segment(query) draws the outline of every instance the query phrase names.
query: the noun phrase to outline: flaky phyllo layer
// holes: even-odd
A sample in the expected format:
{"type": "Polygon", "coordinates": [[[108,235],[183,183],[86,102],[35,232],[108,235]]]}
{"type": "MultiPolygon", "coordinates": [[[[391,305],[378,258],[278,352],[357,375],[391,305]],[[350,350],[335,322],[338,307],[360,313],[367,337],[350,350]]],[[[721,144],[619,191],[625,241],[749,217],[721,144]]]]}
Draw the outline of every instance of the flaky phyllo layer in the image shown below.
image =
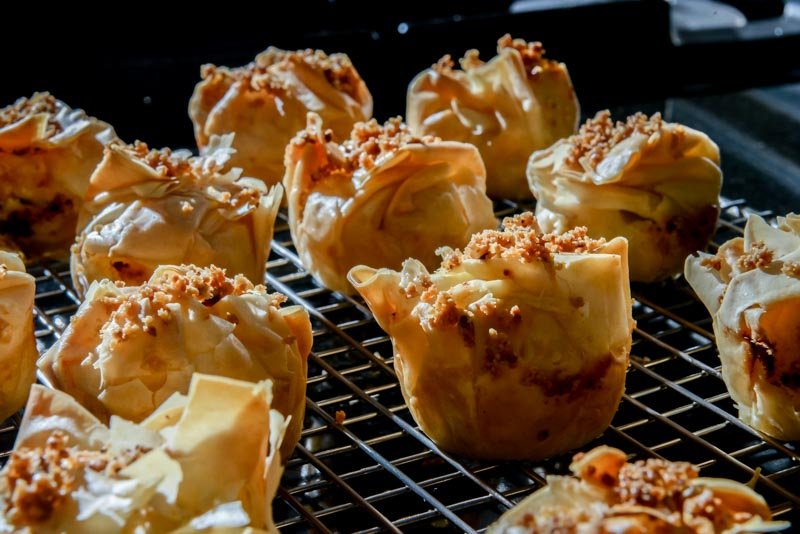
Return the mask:
{"type": "Polygon", "coordinates": [[[14,104],[0,110],[0,233],[13,241],[32,259],[42,256],[65,257],[73,240],[78,213],[92,173],[102,156],[103,146],[116,137],[111,126],[85,114],[82,110],[73,110],[47,93],[36,93],[30,98],[21,98],[14,104]]]}
{"type": "Polygon", "coordinates": [[[328,288],[347,293],[353,291],[346,277],[350,268],[360,264],[397,269],[406,258],[415,257],[432,268],[437,262],[435,251],[440,246],[464,246],[474,232],[497,226],[491,203],[485,193],[485,170],[476,147],[463,143],[442,141],[433,137],[416,137],[397,117],[380,126],[375,120],[355,125],[349,139],[339,145],[318,115],[309,114],[307,127],[295,137],[286,149],[286,173],[284,181],[289,203],[289,221],[294,244],[305,267],[328,288]]]}
{"type": "Polygon", "coordinates": [[[560,232],[577,225],[586,225],[592,237],[627,237],[630,247],[631,280],[651,282],[679,273],[686,255],[705,247],[714,231],[719,210],[718,197],[722,181],[718,146],[703,133],[679,124],[665,122],[658,113],[650,117],[640,114],[633,115],[624,122],[613,122],[607,110],[587,121],[576,134],[532,155],[528,165],[528,181],[537,201],[537,217],[545,230],[560,232]]]}
{"type": "Polygon", "coordinates": [[[108,427],[66,394],[34,385],[13,452],[0,475],[1,532],[74,533],[98,532],[180,533],[227,529],[238,532],[248,526],[277,532],[272,521],[271,504],[282,472],[280,446],[288,421],[272,407],[271,382],[252,383],[196,374],[186,396],[175,393],[152,415],[138,424],[114,416],[108,427]]]}
{"type": "Polygon", "coordinates": [[[602,446],[575,456],[570,468],[575,477],[551,476],[547,478],[547,485],[522,501],[489,528],[490,534],[559,534],[570,533],[593,534],[619,533],[658,534],[674,533],[697,534],[731,534],[749,532],[771,532],[789,528],[789,523],[772,521],[770,510],[762,496],[743,484],[726,479],[699,477],[697,468],[688,463],[653,459],[628,462],[624,453],[618,449],[602,446]]]}
{"type": "Polygon", "coordinates": [[[759,216],[751,215],[745,227],[744,237],[732,239],[721,246],[715,255],[700,253],[699,257],[686,258],[685,276],[712,315],[714,332],[722,364],[723,377],[733,400],[738,404],[740,418],[749,425],[769,435],[786,440],[800,440],[800,215],[790,214],[785,217],[779,217],[777,227],[770,226],[759,216]]]}
{"type": "Polygon", "coordinates": [[[541,458],[579,446],[601,433],[610,421],[622,395],[633,326],[627,268],[627,243],[620,237],[609,242],[588,238],[584,227],[562,234],[543,234],[531,213],[504,220],[502,231],[487,230],[474,235],[463,251],[444,249],[442,266],[431,274],[418,260],[406,260],[401,271],[359,266],[350,271],[350,280],[366,301],[381,327],[392,337],[395,356],[394,363],[409,408],[422,429],[444,449],[473,457],[509,459],[541,458]]]}
{"type": "Polygon", "coordinates": [[[276,399],[273,407],[291,419],[283,452],[287,458],[299,438],[304,414],[307,361],[312,339],[308,313],[300,306],[280,307],[285,300],[284,295],[267,293],[263,285],[254,285],[243,276],[228,277],[217,267],[201,268],[193,266],[160,266],[145,284],[136,287],[104,280],[91,284],[84,300],[63,335],[40,359],[38,365],[54,386],[67,392],[104,422],[113,414],[138,422],[147,417],[175,392],[186,393],[193,371],[255,382],[266,379],[272,380],[276,399]]]}
{"type": "Polygon", "coordinates": [[[549,146],[556,141],[575,132],[579,118],[579,106],[565,65],[545,58],[542,43],[513,39],[508,34],[498,41],[497,56],[485,63],[479,59],[477,50],[469,50],[460,61],[461,70],[455,68],[449,55],[418,75],[409,86],[407,101],[407,117],[411,130],[417,135],[435,135],[444,139],[471,143],[478,147],[487,169],[487,190],[490,196],[509,198],[523,198],[531,196],[525,178],[525,163],[532,152],[549,146]]]}
{"type": "Polygon", "coordinates": [[[0,249],[0,422],[5,420],[24,405],[30,387],[35,380],[36,361],[38,354],[35,342],[33,316],[33,308],[36,285],[34,277],[26,273],[25,267],[19,255],[0,249]]]}
{"type": "Polygon", "coordinates": [[[151,149],[141,141],[129,146],[117,142],[107,148],[102,161],[92,176],[86,203],[81,211],[77,241],[72,250],[71,263],[73,283],[80,293],[84,293],[93,281],[108,279],[136,285],[145,282],[160,265],[173,264],[215,265],[226,269],[229,275],[242,274],[256,283],[262,281],[274,227],[282,196],[281,186],[267,188],[260,180],[242,176],[242,170],[231,165],[232,135],[213,138],[204,157],[192,157],[187,150],[151,149]]]}
{"type": "Polygon", "coordinates": [[[268,184],[280,183],[284,173],[283,160],[286,145],[296,133],[304,128],[308,111],[320,115],[337,140],[345,139],[356,122],[370,119],[372,112],[372,98],[365,84],[346,54],[326,54],[319,50],[284,51],[271,47],[256,57],[252,63],[240,68],[229,68],[206,65],[201,72],[203,79],[196,87],[189,106],[189,113],[194,124],[196,139],[201,150],[205,150],[214,134],[235,133],[233,163],[268,184]]]}

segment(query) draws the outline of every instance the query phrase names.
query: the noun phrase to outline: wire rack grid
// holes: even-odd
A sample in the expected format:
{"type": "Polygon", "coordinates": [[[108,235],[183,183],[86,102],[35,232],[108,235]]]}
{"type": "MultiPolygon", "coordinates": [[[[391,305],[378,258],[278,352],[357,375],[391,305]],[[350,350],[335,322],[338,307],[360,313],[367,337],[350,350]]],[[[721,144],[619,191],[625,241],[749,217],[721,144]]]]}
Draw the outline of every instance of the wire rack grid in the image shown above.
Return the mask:
{"type": "MultiPolygon", "coordinates": [[[[546,475],[566,473],[571,453],[541,462],[481,462],[453,456],[442,451],[418,429],[405,405],[392,365],[391,341],[377,325],[362,300],[332,292],[319,285],[302,266],[293,247],[284,212],[280,215],[267,268],[267,283],[310,311],[314,333],[314,346],[309,362],[306,417],[302,439],[287,466],[273,509],[278,528],[286,532],[482,532],[509,507],[545,484],[546,475]],[[337,411],[347,414],[343,423],[337,423],[337,411]]],[[[800,525],[800,454],[796,446],[768,438],[740,422],[722,380],[708,313],[681,277],[657,285],[634,285],[634,317],[637,321],[625,395],[609,429],[583,450],[602,443],[621,448],[635,458],[654,457],[689,461],[701,467],[704,475],[726,477],[745,482],[757,475],[757,490],[764,495],[777,517],[800,525]]],[[[35,317],[38,349],[46,350],[58,337],[79,305],[66,264],[47,262],[29,267],[37,282],[35,317]]],[[[748,214],[755,213],[741,200],[725,200],[712,248],[740,233],[748,214]]],[[[9,455],[19,421],[18,415],[0,426],[0,463],[9,455]]],[[[494,204],[498,217],[512,215],[533,206],[504,201],[494,204]]]]}

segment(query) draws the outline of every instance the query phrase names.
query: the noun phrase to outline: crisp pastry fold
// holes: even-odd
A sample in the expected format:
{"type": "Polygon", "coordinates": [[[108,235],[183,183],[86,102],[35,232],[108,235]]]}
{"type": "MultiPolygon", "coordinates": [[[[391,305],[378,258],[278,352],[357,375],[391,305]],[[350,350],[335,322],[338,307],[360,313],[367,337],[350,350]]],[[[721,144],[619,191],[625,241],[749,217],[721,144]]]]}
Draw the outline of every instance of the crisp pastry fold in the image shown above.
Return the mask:
{"type": "Polygon", "coordinates": [[[372,114],[372,97],[360,76],[346,54],[326,54],[319,50],[286,51],[271,47],[258,55],[252,63],[240,68],[229,68],[206,65],[201,72],[203,80],[197,84],[189,105],[189,114],[194,124],[195,136],[201,151],[207,150],[211,136],[235,132],[233,164],[268,184],[280,183],[284,173],[284,152],[287,144],[297,132],[304,129],[307,112],[314,112],[321,116],[337,140],[345,139],[356,122],[369,119],[372,114]]]}
{"type": "Polygon", "coordinates": [[[608,242],[587,238],[585,229],[577,228],[565,234],[542,234],[530,212],[504,220],[502,231],[485,231],[475,235],[463,251],[445,250],[441,268],[431,274],[418,260],[406,260],[401,271],[358,266],[348,274],[354,286],[365,299],[380,326],[391,336],[394,350],[394,364],[407,405],[420,427],[443,449],[471,457],[495,459],[541,459],[584,444],[606,429],[621,399],[629,357],[633,325],[627,267],[627,242],[620,237],[608,242]]]}
{"type": "Polygon", "coordinates": [[[53,385],[71,395],[104,422],[113,414],[135,422],[142,421],[175,392],[186,393],[194,371],[254,382],[268,378],[273,382],[276,399],[273,407],[291,419],[282,451],[287,458],[299,439],[304,415],[307,363],[312,337],[308,313],[300,306],[280,307],[286,298],[279,294],[268,294],[262,285],[254,285],[241,275],[229,279],[221,269],[190,266],[161,266],[142,286],[127,286],[107,280],[93,283],[63,336],[39,359],[38,366],[53,385]]]}
{"type": "Polygon", "coordinates": [[[36,287],[35,278],[27,273],[24,265],[18,254],[0,249],[0,421],[4,420],[24,406],[29,390],[35,379],[36,361],[38,357],[34,334],[33,309],[36,287]]]}
{"type": "Polygon", "coordinates": [[[776,438],[787,440],[800,440],[800,215],[790,214],[777,220],[777,227],[772,227],[757,215],[751,215],[746,224],[743,237],[731,239],[720,247],[715,255],[703,253],[686,258],[685,277],[712,315],[714,333],[722,365],[722,375],[732,398],[738,405],[740,419],[752,427],[776,438]]]}
{"type": "Polygon", "coordinates": [[[138,424],[113,416],[108,427],[67,394],[34,385],[13,451],[0,476],[0,499],[4,508],[0,521],[0,532],[30,531],[39,533],[126,532],[136,533],[242,532],[249,527],[277,533],[272,518],[271,504],[282,472],[280,446],[288,421],[272,407],[273,398],[269,381],[252,383],[196,373],[186,395],[175,393],[152,415],[138,424]]]}
{"type": "Polygon", "coordinates": [[[579,121],[579,106],[566,66],[562,63],[544,58],[542,43],[526,41],[505,35],[498,41],[497,56],[485,63],[479,59],[477,50],[469,50],[460,61],[462,70],[454,69],[450,55],[445,56],[436,64],[419,74],[409,85],[407,99],[407,118],[411,131],[418,135],[435,135],[443,139],[471,143],[479,149],[487,170],[487,190],[490,197],[525,198],[530,196],[525,177],[525,163],[533,151],[546,148],[558,140],[574,133],[579,121]]]}
{"type": "Polygon", "coordinates": [[[265,265],[282,196],[280,185],[269,189],[259,180],[241,175],[242,171],[230,165],[232,135],[213,138],[205,156],[193,158],[188,151],[154,150],[139,141],[133,145],[113,144],[107,148],[103,159],[92,176],[87,199],[80,213],[79,231],[71,256],[72,281],[80,294],[85,294],[92,282],[104,279],[123,281],[130,286],[144,283],[160,265],[180,264],[213,265],[226,269],[229,275],[242,274],[257,284],[263,280],[265,265]]]}
{"type": "Polygon", "coordinates": [[[553,534],[572,533],[593,534],[616,533],[659,534],[675,533],[696,534],[730,534],[780,531],[789,527],[787,522],[772,520],[770,509],[762,496],[746,485],[728,479],[699,477],[697,468],[686,462],[672,462],[656,459],[640,460],[634,463],[628,462],[625,453],[615,448],[600,446],[586,453],[577,454],[569,468],[575,476],[549,476],[545,487],[526,498],[506,513],[487,530],[491,534],[553,534]]]}
{"type": "Polygon", "coordinates": [[[47,93],[36,93],[30,98],[21,98],[14,104],[0,110],[0,235],[6,235],[32,259],[44,256],[65,257],[74,238],[78,213],[88,186],[90,176],[102,157],[104,146],[116,138],[113,127],[86,114],[81,110],[74,110],[47,93]]]}
{"type": "Polygon", "coordinates": [[[577,134],[531,155],[528,167],[528,181],[537,201],[536,215],[544,230],[559,232],[577,225],[587,226],[591,237],[627,237],[630,247],[630,274],[633,281],[652,282],[680,273],[685,256],[705,247],[714,231],[719,211],[719,194],[722,182],[719,148],[703,133],[680,124],[664,122],[659,113],[649,117],[639,113],[622,122],[613,122],[608,111],[603,111],[585,123],[577,134]]]}
{"type": "Polygon", "coordinates": [[[307,127],[295,137],[286,150],[286,171],[284,186],[287,192],[289,220],[292,237],[303,265],[327,288],[345,293],[354,292],[346,277],[349,269],[360,264],[382,267],[398,268],[405,259],[413,256],[431,268],[437,263],[435,252],[439,246],[463,247],[474,232],[496,226],[492,205],[485,193],[485,170],[476,147],[463,143],[442,141],[431,137],[413,137],[398,117],[381,126],[374,120],[356,125],[349,140],[339,144],[332,140],[318,115],[309,114],[307,127]]]}

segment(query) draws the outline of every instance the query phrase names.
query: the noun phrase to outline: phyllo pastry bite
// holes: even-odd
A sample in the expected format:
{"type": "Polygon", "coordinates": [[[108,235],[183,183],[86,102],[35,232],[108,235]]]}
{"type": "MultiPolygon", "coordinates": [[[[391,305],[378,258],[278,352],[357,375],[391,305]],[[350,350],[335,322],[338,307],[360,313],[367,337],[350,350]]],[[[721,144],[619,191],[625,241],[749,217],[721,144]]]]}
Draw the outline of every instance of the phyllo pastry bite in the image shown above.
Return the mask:
{"type": "Polygon", "coordinates": [[[242,176],[242,170],[231,166],[230,158],[234,151],[231,147],[232,136],[214,137],[205,156],[193,158],[187,150],[151,149],[144,143],[110,145],[92,177],[87,200],[82,208],[77,239],[71,254],[72,279],[78,292],[83,294],[93,281],[105,279],[122,281],[129,285],[137,285],[147,281],[159,265],[174,264],[214,265],[226,269],[229,275],[242,274],[256,283],[262,282],[274,227],[282,196],[280,185],[268,189],[260,180],[242,176]]]}
{"type": "Polygon", "coordinates": [[[214,134],[237,133],[233,145],[237,152],[233,159],[234,165],[243,168],[247,174],[260,178],[268,184],[280,183],[284,173],[284,154],[286,145],[296,133],[305,127],[307,112],[314,112],[320,115],[337,140],[345,139],[356,122],[369,119],[372,114],[372,96],[347,55],[339,53],[328,55],[319,50],[286,51],[271,47],[258,55],[252,63],[238,69],[205,65],[201,71],[202,81],[196,86],[189,105],[189,114],[194,124],[195,136],[201,151],[206,150],[214,134]]]}
{"type": "Polygon", "coordinates": [[[36,93],[30,98],[21,98],[13,104],[0,110],[0,235],[4,234],[18,245],[30,259],[45,256],[65,257],[74,238],[78,212],[87,189],[91,173],[102,157],[104,145],[117,137],[111,126],[85,114],[82,110],[74,110],[47,93],[36,93]]]}
{"type": "Polygon", "coordinates": [[[354,292],[346,277],[349,269],[360,264],[397,269],[406,258],[414,257],[430,268],[438,263],[435,251],[440,246],[462,247],[476,231],[497,227],[492,205],[485,193],[485,170],[477,149],[469,144],[445,141],[429,136],[422,138],[413,136],[399,118],[390,119],[382,126],[373,120],[355,125],[349,140],[337,145],[317,115],[309,114],[307,128],[298,134],[287,147],[284,186],[287,192],[289,220],[292,237],[303,265],[327,288],[345,293],[354,292]]]}
{"type": "Polygon", "coordinates": [[[577,134],[531,156],[528,168],[529,185],[537,199],[536,216],[545,231],[561,232],[576,225],[585,225],[592,237],[627,237],[630,248],[630,274],[633,281],[652,282],[680,273],[686,255],[705,247],[714,231],[719,212],[718,201],[722,180],[719,149],[716,144],[703,133],[677,123],[665,122],[659,113],[649,117],[638,112],[623,122],[613,122],[608,111],[602,111],[583,125],[577,134]]]}
{"type": "Polygon", "coordinates": [[[769,435],[784,440],[800,440],[800,215],[790,214],[777,220],[777,227],[772,227],[757,215],[751,215],[746,224],[743,237],[730,240],[721,246],[715,255],[700,253],[699,257],[689,256],[686,261],[685,277],[712,315],[714,333],[722,365],[722,375],[732,398],[738,405],[740,419],[752,427],[769,435]]]}
{"type": "Polygon", "coordinates": [[[629,357],[633,325],[627,267],[627,242],[620,237],[609,242],[587,238],[585,229],[577,228],[564,234],[542,234],[531,212],[505,219],[502,230],[476,233],[463,251],[445,251],[441,268],[430,274],[420,262],[410,259],[404,263],[402,272],[359,266],[350,271],[350,280],[368,304],[380,326],[391,336],[394,350],[394,364],[405,399],[416,422],[442,449],[472,457],[492,459],[541,459],[584,444],[607,428],[622,396],[629,357]]]}
{"type": "Polygon", "coordinates": [[[161,266],[142,286],[127,286],[107,280],[93,283],[64,334],[39,360],[38,366],[55,387],[68,393],[104,422],[114,414],[137,423],[147,417],[173,393],[187,391],[192,373],[199,372],[254,382],[266,379],[273,380],[276,399],[273,407],[292,420],[282,450],[287,458],[299,438],[304,415],[307,361],[312,341],[310,320],[307,312],[300,306],[280,307],[286,298],[279,293],[268,294],[262,285],[254,285],[240,274],[229,279],[221,269],[190,266],[161,266]]]}
{"type": "Polygon", "coordinates": [[[64,393],[34,385],[13,451],[0,476],[0,498],[4,510],[0,519],[0,532],[73,533],[132,533],[243,532],[245,526],[277,532],[272,519],[271,504],[282,472],[280,446],[288,422],[273,407],[270,381],[253,383],[195,374],[186,396],[175,393],[164,405],[139,425],[114,416],[108,427],[64,393]]]}
{"type": "Polygon", "coordinates": [[[689,463],[652,459],[629,462],[621,450],[601,445],[587,453],[576,454],[570,468],[574,476],[547,476],[547,485],[517,504],[488,529],[489,534],[558,534],[571,533],[594,534],[614,533],[659,534],[730,534],[780,531],[789,527],[787,522],[773,521],[770,510],[763,497],[746,485],[728,479],[699,477],[697,468],[689,463]]]}
{"type": "Polygon", "coordinates": [[[478,147],[487,169],[487,190],[490,197],[527,198],[530,194],[525,178],[525,163],[533,151],[548,147],[556,141],[575,132],[579,119],[579,105],[566,66],[562,63],[545,58],[542,43],[528,42],[505,35],[498,41],[497,56],[485,63],[479,59],[477,50],[469,50],[460,61],[461,70],[455,69],[450,56],[446,55],[436,64],[419,74],[409,85],[407,99],[407,119],[412,132],[418,135],[435,135],[444,139],[471,143],[478,147]]]}
{"type": "Polygon", "coordinates": [[[34,335],[33,308],[36,286],[34,277],[27,273],[24,265],[18,254],[0,249],[0,423],[24,406],[30,388],[35,380],[36,361],[38,356],[34,335]]]}

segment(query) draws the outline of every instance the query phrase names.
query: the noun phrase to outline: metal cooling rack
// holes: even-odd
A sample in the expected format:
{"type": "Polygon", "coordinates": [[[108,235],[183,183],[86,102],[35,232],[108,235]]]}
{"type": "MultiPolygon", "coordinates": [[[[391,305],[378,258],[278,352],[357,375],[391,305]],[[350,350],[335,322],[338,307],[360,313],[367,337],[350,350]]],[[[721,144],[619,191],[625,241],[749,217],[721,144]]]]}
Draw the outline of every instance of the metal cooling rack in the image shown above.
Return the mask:
{"type": "MultiPolygon", "coordinates": [[[[268,285],[310,310],[314,332],[314,350],[310,357],[305,426],[300,444],[288,463],[274,508],[277,525],[285,532],[482,531],[509,507],[545,484],[545,475],[566,473],[571,453],[542,462],[479,462],[451,456],[439,450],[417,427],[405,405],[392,366],[391,343],[359,298],[346,297],[320,287],[301,266],[291,241],[285,215],[281,214],[268,264],[268,285]],[[346,413],[344,424],[336,424],[336,411],[346,413]]],[[[756,489],[764,495],[777,517],[800,525],[800,453],[796,445],[782,443],[762,435],[740,422],[723,382],[708,313],[682,278],[655,285],[634,285],[634,316],[637,322],[625,395],[610,428],[582,451],[602,443],[618,447],[637,457],[653,456],[689,461],[701,467],[705,476],[725,476],[745,483],[761,468],[756,489]]],[[[38,349],[48,348],[66,327],[79,302],[72,287],[66,263],[43,263],[28,269],[37,279],[35,318],[38,349]]],[[[739,234],[750,211],[743,200],[725,201],[713,247],[739,234]]],[[[19,420],[16,416],[0,427],[0,463],[8,456],[19,420]]],[[[506,201],[495,205],[499,218],[533,207],[506,201]]]]}

